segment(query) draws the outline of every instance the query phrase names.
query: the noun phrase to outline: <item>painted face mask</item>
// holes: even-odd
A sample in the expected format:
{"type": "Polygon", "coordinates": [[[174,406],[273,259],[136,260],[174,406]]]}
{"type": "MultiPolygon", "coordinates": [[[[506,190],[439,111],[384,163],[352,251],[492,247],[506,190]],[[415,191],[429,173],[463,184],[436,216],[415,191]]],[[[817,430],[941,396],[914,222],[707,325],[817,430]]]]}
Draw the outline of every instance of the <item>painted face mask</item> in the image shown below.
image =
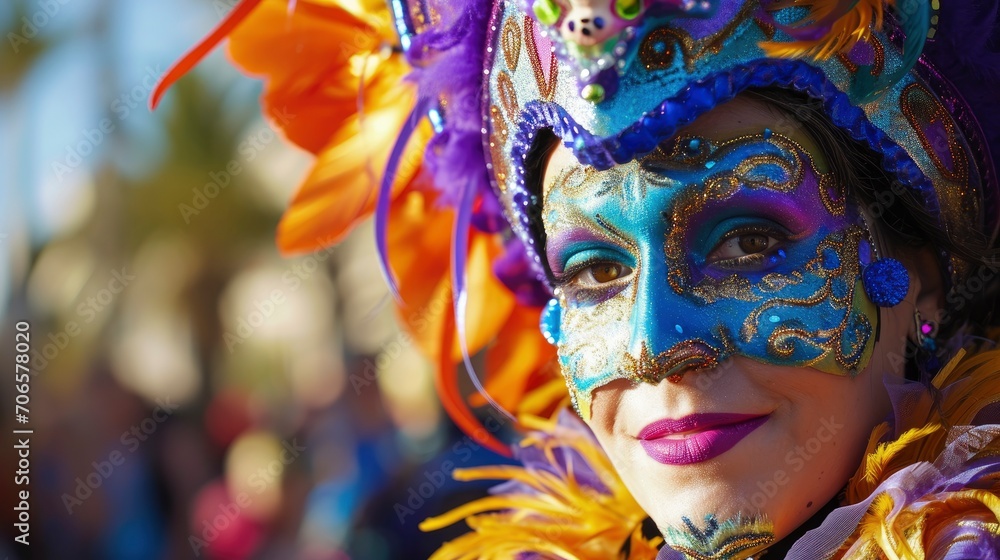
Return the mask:
{"type": "Polygon", "coordinates": [[[685,136],[643,158],[602,171],[576,164],[560,172],[544,193],[543,221],[547,237],[547,259],[556,281],[557,303],[549,306],[545,320],[558,347],[560,364],[578,411],[589,420],[592,391],[618,378],[658,384],[664,377],[677,382],[683,373],[711,368],[735,354],[773,365],[808,366],[836,375],[855,375],[866,366],[872,351],[878,312],[862,289],[861,270],[871,260],[867,229],[861,216],[829,174],[821,173],[808,152],[790,138],[768,131],[715,143],[703,138],[685,136]]]}

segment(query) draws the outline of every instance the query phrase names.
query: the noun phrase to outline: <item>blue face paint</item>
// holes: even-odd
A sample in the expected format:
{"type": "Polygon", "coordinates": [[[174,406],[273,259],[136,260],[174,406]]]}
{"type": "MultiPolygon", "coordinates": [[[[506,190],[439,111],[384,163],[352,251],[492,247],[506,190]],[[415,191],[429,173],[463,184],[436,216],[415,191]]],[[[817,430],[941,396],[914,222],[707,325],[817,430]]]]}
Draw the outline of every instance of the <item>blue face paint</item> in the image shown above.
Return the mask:
{"type": "Polygon", "coordinates": [[[560,364],[579,412],[589,420],[591,391],[618,378],[657,383],[665,378],[677,381],[683,372],[711,368],[734,354],[781,366],[810,366],[832,374],[855,375],[867,365],[873,346],[877,312],[862,290],[859,250],[868,237],[862,220],[829,176],[818,171],[808,153],[790,139],[770,131],[717,144],[701,138],[683,138],[645,158],[602,171],[578,165],[562,171],[545,191],[543,219],[547,237],[546,254],[557,283],[557,296],[561,310],[557,339],[560,364]]]}

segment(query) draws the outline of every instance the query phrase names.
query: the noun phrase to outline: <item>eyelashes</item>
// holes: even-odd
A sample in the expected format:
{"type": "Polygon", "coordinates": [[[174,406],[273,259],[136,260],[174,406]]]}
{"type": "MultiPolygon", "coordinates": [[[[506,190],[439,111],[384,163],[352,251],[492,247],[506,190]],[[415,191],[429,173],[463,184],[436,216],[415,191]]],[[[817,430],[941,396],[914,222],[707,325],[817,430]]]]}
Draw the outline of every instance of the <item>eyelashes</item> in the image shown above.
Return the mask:
{"type": "Polygon", "coordinates": [[[595,288],[611,284],[620,283],[628,278],[634,272],[631,267],[615,259],[606,257],[596,257],[568,267],[562,273],[555,275],[556,283],[561,286],[576,286],[584,288],[595,288]]]}
{"type": "Polygon", "coordinates": [[[604,262],[591,265],[576,274],[575,281],[583,285],[595,287],[608,284],[625,277],[631,274],[632,270],[627,266],[617,263],[604,262]]]}
{"type": "Polygon", "coordinates": [[[593,257],[567,267],[565,271],[555,275],[555,285],[563,291],[572,303],[588,305],[599,303],[612,297],[626,287],[631,280],[634,272],[632,267],[615,258],[611,258],[607,255],[593,257]]]}
{"type": "MultiPolygon", "coordinates": [[[[709,252],[701,267],[732,273],[754,273],[763,272],[774,268],[787,259],[786,246],[793,236],[783,228],[771,223],[741,226],[728,230],[709,252]]],[[[596,304],[611,298],[630,284],[634,280],[635,270],[627,261],[633,260],[619,253],[625,249],[612,250],[585,250],[577,252],[567,258],[568,264],[563,271],[554,274],[555,285],[563,291],[571,301],[580,304],[596,304]]]]}
{"type": "Polygon", "coordinates": [[[788,240],[788,233],[775,227],[767,226],[749,226],[730,231],[723,238],[712,250],[706,258],[706,264],[719,270],[735,272],[759,272],[773,267],[786,259],[786,253],[784,246],[788,240]]]}

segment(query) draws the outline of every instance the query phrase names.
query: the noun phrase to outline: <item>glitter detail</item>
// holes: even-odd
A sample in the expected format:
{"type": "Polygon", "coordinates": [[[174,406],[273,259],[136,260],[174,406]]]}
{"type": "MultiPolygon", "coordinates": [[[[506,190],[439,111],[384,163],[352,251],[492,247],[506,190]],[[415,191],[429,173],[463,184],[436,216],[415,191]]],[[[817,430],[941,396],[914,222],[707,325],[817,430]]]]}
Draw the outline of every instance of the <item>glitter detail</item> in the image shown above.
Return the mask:
{"type": "MultiPolygon", "coordinates": [[[[682,154],[680,162],[673,161],[671,157],[654,157],[643,166],[653,170],[679,170],[710,156],[720,158],[752,142],[762,142],[777,148],[784,157],[773,154],[760,154],[745,158],[733,169],[725,169],[705,179],[703,189],[691,189],[686,196],[677,201],[664,245],[664,251],[669,264],[668,281],[676,293],[681,294],[689,290],[690,270],[686,263],[686,247],[684,241],[688,228],[688,220],[710,202],[730,198],[741,186],[766,189],[784,193],[792,191],[801,183],[803,176],[802,154],[803,150],[798,144],[782,135],[774,133],[767,139],[761,134],[742,136],[725,141],[717,146],[705,139],[700,139],[697,146],[701,151],[695,156],[677,150],[676,146],[681,145],[691,148],[692,144],[689,138],[680,138],[671,154],[682,154]],[[785,180],[778,181],[763,173],[756,176],[755,171],[764,166],[772,166],[783,171],[785,180]]],[[[717,289],[709,285],[706,292],[697,295],[715,299],[720,295],[717,289]]]]}
{"type": "Polygon", "coordinates": [[[760,301],[761,297],[754,293],[748,279],[744,276],[733,274],[720,280],[716,280],[710,277],[705,278],[695,286],[690,289],[690,293],[698,297],[706,304],[711,304],[724,299],[732,299],[750,302],[760,301]]]}
{"type": "Polygon", "coordinates": [[[539,92],[539,99],[546,101],[551,101],[555,93],[558,79],[558,70],[559,66],[555,52],[539,53],[535,37],[535,23],[530,17],[524,16],[524,40],[539,92]],[[549,57],[549,77],[546,79],[541,59],[547,53],[549,57]]]}
{"type": "Polygon", "coordinates": [[[496,105],[492,105],[490,109],[490,121],[492,133],[489,140],[489,148],[493,173],[497,188],[501,193],[505,193],[507,189],[508,166],[506,157],[504,157],[503,148],[506,142],[509,132],[507,122],[501,109],[496,105]]]}
{"type": "Polygon", "coordinates": [[[843,184],[837,180],[832,174],[819,175],[818,188],[819,196],[825,207],[833,216],[844,216],[846,211],[846,203],[847,199],[846,190],[843,184]]]}
{"type": "Polygon", "coordinates": [[[797,324],[779,324],[768,337],[767,352],[778,359],[791,358],[799,344],[820,354],[813,365],[832,359],[837,367],[820,367],[824,372],[856,374],[861,368],[870,346],[872,326],[866,314],[857,309],[855,293],[860,279],[860,263],[850,256],[858,254],[858,245],[864,234],[862,228],[853,225],[847,231],[831,234],[817,246],[816,257],[806,264],[806,270],[824,280],[823,284],[811,294],[799,298],[777,297],[768,299],[750,312],[744,322],[740,336],[747,343],[757,336],[762,316],[775,308],[812,307],[826,303],[834,310],[844,314],[837,326],[827,329],[808,330],[797,324]],[[836,267],[829,268],[823,267],[824,255],[827,250],[833,250],[839,257],[836,267]],[[837,282],[847,286],[846,292],[838,295],[834,287],[837,282]]]}
{"type": "Polygon", "coordinates": [[[748,559],[751,554],[764,549],[775,541],[772,523],[763,518],[745,519],[738,515],[720,524],[714,514],[707,514],[704,519],[704,529],[698,527],[687,517],[682,517],[683,528],[669,527],[664,535],[669,548],[685,555],[687,560],[739,560],[748,559]]]}
{"type": "Polygon", "coordinates": [[[492,129],[497,139],[501,142],[506,142],[509,132],[506,120],[497,105],[493,105],[491,108],[491,121],[492,129]]]}
{"type": "Polygon", "coordinates": [[[505,65],[512,72],[517,70],[522,43],[521,31],[515,19],[508,19],[504,24],[501,36],[501,44],[505,65]]]}
{"type": "Polygon", "coordinates": [[[786,287],[800,284],[804,279],[802,272],[796,270],[787,275],[778,273],[770,273],[764,276],[757,285],[758,290],[765,292],[776,292],[785,289],[786,287]]]}
{"type": "Polygon", "coordinates": [[[500,72],[498,78],[497,84],[500,101],[507,117],[512,120],[517,119],[518,109],[518,103],[516,91],[510,76],[507,72],[500,72]]]}
{"type": "Polygon", "coordinates": [[[674,63],[677,48],[681,50],[685,60],[690,59],[690,53],[685,50],[685,44],[681,35],[676,29],[664,26],[651,31],[642,42],[639,49],[639,57],[643,65],[647,70],[654,71],[670,68],[674,63]]]}
{"type": "Polygon", "coordinates": [[[776,32],[776,28],[770,21],[766,21],[765,19],[760,17],[759,13],[754,16],[754,22],[761,30],[767,40],[770,41],[774,39],[776,32]]]}
{"type": "Polygon", "coordinates": [[[930,91],[920,84],[915,83],[906,87],[901,97],[901,108],[934,165],[946,180],[961,183],[967,182],[969,177],[969,167],[964,148],[958,143],[956,128],[947,110],[941,105],[930,91]],[[928,128],[934,125],[940,125],[946,134],[944,146],[940,140],[929,137],[928,128]],[[938,150],[946,146],[950,165],[946,165],[938,150]]]}
{"type": "Polygon", "coordinates": [[[900,303],[905,297],[909,289],[909,275],[907,270],[898,260],[891,258],[881,258],[866,267],[863,273],[863,280],[865,292],[873,303],[881,307],[892,307],[900,303]]]}
{"type": "MultiPolygon", "coordinates": [[[[714,14],[717,0],[690,0],[682,3],[654,2],[657,6],[647,6],[645,0],[614,0],[609,7],[608,2],[572,1],[562,5],[565,11],[560,10],[549,0],[536,2],[529,10],[540,24],[540,32],[554,43],[554,52],[576,77],[577,91],[586,94],[585,99],[595,104],[613,96],[618,90],[627,65],[635,51],[637,31],[645,26],[647,14],[657,19],[673,14],[685,17],[709,17],[714,14]]],[[[730,34],[740,22],[729,22],[730,34]]]]}
{"type": "Polygon", "coordinates": [[[691,82],[682,90],[674,93],[644,115],[640,121],[618,133],[607,137],[596,137],[563,108],[553,103],[527,102],[517,120],[509,156],[514,166],[511,171],[516,177],[504,202],[517,234],[521,236],[534,263],[540,262],[529,231],[523,226],[528,220],[522,214],[528,195],[521,162],[531,146],[534,132],[548,127],[568,145],[573,147],[579,162],[602,170],[610,168],[619,162],[626,162],[655,150],[660,143],[674,135],[679,127],[748,88],[783,87],[824,100],[825,111],[834,124],[882,155],[884,168],[921,201],[933,216],[938,213],[934,184],[925,177],[911,155],[883,130],[879,128],[818,68],[802,61],[778,60],[759,60],[736,66],[691,82]],[[646,139],[642,146],[627,145],[626,138],[637,134],[646,139]]]}
{"type": "MultiPolygon", "coordinates": [[[[563,279],[558,284],[565,289],[560,366],[582,415],[589,410],[593,390],[619,378],[651,382],[678,381],[684,371],[708,366],[698,351],[709,347],[716,363],[736,354],[770,364],[808,366],[839,375],[855,375],[871,352],[875,308],[862,295],[857,243],[864,230],[845,219],[833,219],[814,193],[820,181],[810,155],[795,141],[773,132],[766,140],[764,132],[715,142],[705,138],[680,137],[642,158],[601,171],[590,166],[570,165],[544,186],[543,223],[550,240],[561,230],[564,240],[589,240],[616,246],[632,257],[635,274],[616,282],[584,288],[563,279]],[[754,282],[754,274],[741,271],[715,278],[698,264],[698,282],[691,282],[694,265],[688,245],[693,221],[705,212],[708,203],[725,201],[742,192],[763,201],[773,196],[748,194],[755,190],[809,198],[817,219],[834,229],[835,234],[814,233],[813,258],[799,250],[795,267],[786,266],[754,282]],[[640,232],[665,218],[662,229],[651,238],[631,239],[630,208],[648,208],[653,191],[666,199],[645,217],[640,232]],[[676,307],[663,300],[676,296],[662,293],[665,281],[681,299],[676,307]],[[718,163],[712,171],[703,171],[708,157],[718,163]],[[660,242],[664,252],[648,252],[660,242]],[[730,329],[741,334],[739,342],[730,335],[730,329]],[[749,330],[742,318],[753,316],[749,330]],[[647,268],[639,258],[653,258],[647,268]]],[[[549,256],[558,260],[559,250],[549,256]]]]}
{"type": "Polygon", "coordinates": [[[669,349],[654,356],[648,347],[645,341],[641,341],[638,358],[628,353],[623,356],[622,367],[626,378],[638,382],[657,384],[665,378],[675,383],[680,381],[682,374],[687,371],[700,371],[716,367],[719,362],[719,351],[702,340],[692,339],[679,342],[669,349]]]}

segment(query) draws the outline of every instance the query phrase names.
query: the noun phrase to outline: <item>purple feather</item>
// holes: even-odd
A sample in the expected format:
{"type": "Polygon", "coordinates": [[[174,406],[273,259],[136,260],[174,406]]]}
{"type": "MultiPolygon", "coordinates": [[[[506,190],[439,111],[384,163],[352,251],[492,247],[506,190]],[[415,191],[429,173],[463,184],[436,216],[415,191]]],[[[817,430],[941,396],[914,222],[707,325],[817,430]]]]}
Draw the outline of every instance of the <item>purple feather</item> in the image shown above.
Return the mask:
{"type": "Polygon", "coordinates": [[[504,253],[494,261],[493,268],[494,275],[515,295],[516,300],[519,304],[534,307],[543,307],[552,297],[547,284],[540,279],[537,272],[530,264],[530,258],[522,241],[516,236],[511,236],[505,244],[504,253]]]}
{"type": "MultiPolygon", "coordinates": [[[[442,23],[435,28],[416,35],[406,56],[414,69],[409,78],[416,82],[421,93],[431,99],[445,99],[443,130],[432,140],[425,155],[425,161],[437,187],[442,192],[441,203],[456,206],[462,196],[461,189],[471,181],[475,193],[480,196],[488,195],[491,190],[486,156],[482,141],[482,93],[488,23],[493,3],[474,0],[439,2],[437,10],[442,16],[442,23]]],[[[477,225],[488,225],[492,221],[481,217],[477,219],[477,225]]],[[[502,219],[502,215],[492,216],[502,219]]]]}
{"type": "Polygon", "coordinates": [[[388,260],[387,237],[388,216],[391,199],[391,190],[396,177],[396,171],[409,139],[427,110],[429,104],[426,97],[421,96],[418,100],[402,129],[394,145],[387,163],[378,194],[374,218],[374,224],[377,252],[381,269],[392,294],[397,301],[401,301],[397,285],[388,260]]]}
{"type": "Polygon", "coordinates": [[[481,383],[472,364],[468,349],[466,312],[467,308],[466,270],[468,251],[468,244],[475,193],[472,189],[473,183],[469,181],[458,206],[452,241],[452,280],[455,323],[464,363],[468,374],[477,391],[485,398],[488,403],[511,420],[516,422],[515,417],[491,397],[481,383]]]}

